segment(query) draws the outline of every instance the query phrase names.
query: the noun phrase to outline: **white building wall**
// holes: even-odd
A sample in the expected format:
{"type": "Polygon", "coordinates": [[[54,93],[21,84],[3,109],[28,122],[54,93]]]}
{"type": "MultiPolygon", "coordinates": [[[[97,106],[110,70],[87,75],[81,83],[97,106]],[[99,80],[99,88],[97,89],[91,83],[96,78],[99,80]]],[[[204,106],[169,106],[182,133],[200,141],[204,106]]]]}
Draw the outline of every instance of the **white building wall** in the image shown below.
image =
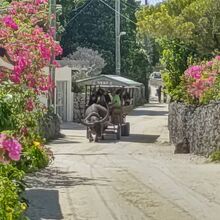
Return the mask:
{"type": "MultiPolygon", "coordinates": [[[[71,86],[72,88],[72,73],[71,68],[70,68],[66,66],[65,67],[57,68],[56,67],[55,80],[57,86],[57,82],[66,81],[67,83],[67,107],[66,105],[67,111],[67,121],[72,121],[73,117],[73,100],[71,86]]],[[[55,104],[56,102],[56,96],[55,98],[55,104]]],[[[55,90],[55,95],[56,93],[56,88],[55,90]]]]}
{"type": "MultiPolygon", "coordinates": [[[[48,98],[46,96],[40,95],[39,98],[42,104],[43,103],[47,108],[48,106],[48,98]]],[[[42,70],[46,73],[45,74],[49,75],[49,69],[50,68],[46,67],[42,70]]]]}
{"type": "MultiPolygon", "coordinates": [[[[66,81],[67,83],[67,95],[66,93],[67,99],[67,106],[65,107],[67,110],[67,121],[72,121],[73,117],[73,95],[71,90],[72,84],[72,73],[71,68],[70,68],[66,66],[64,67],[56,68],[55,75],[55,84],[57,87],[57,82],[59,82],[66,81]]],[[[46,106],[48,105],[48,101],[47,97],[43,96],[40,96],[40,101],[46,106]]],[[[46,74],[49,74],[49,68],[47,67],[43,69],[46,74]]],[[[56,95],[57,91],[55,87],[55,105],[54,107],[56,112],[56,95]]]]}

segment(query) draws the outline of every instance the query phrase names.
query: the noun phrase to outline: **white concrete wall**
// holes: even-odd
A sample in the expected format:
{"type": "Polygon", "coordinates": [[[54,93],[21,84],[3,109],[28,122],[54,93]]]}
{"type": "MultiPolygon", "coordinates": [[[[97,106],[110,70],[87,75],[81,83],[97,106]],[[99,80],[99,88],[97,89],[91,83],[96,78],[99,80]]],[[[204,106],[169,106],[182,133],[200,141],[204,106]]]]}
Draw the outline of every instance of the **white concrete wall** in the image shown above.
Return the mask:
{"type": "MultiPolygon", "coordinates": [[[[48,106],[48,98],[46,96],[40,95],[39,98],[42,104],[43,103],[47,108],[48,106]]],[[[50,68],[46,67],[42,70],[46,73],[45,74],[49,75],[49,69],[50,68]]]]}
{"type": "MultiPolygon", "coordinates": [[[[66,67],[56,68],[55,77],[55,85],[57,85],[57,82],[60,81],[67,81],[67,108],[67,121],[72,121],[73,117],[73,95],[71,90],[72,78],[71,68],[64,66],[66,67]]],[[[48,102],[48,101],[47,97],[43,96],[40,96],[40,101],[47,106],[48,102]]],[[[49,68],[47,67],[43,69],[46,74],[49,74],[49,68]]],[[[55,90],[55,105],[54,107],[56,112],[56,88],[55,90]]]]}
{"type": "MultiPolygon", "coordinates": [[[[72,72],[70,67],[64,66],[66,67],[56,68],[55,80],[56,84],[56,86],[58,81],[67,81],[67,121],[72,121],[73,117],[73,97],[71,89],[72,85],[72,72]]],[[[55,98],[55,104],[56,102],[56,96],[55,98]]],[[[56,93],[56,88],[55,90],[55,95],[56,93]]]]}

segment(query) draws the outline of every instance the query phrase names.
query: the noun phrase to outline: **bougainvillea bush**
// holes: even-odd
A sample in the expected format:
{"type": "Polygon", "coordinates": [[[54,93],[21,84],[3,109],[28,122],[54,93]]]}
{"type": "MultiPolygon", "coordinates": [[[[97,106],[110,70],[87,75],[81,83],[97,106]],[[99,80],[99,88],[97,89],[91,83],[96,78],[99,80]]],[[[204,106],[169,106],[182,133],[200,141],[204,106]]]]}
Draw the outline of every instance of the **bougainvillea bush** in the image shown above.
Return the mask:
{"type": "MultiPolygon", "coordinates": [[[[48,75],[46,75],[43,69],[51,64],[51,57],[59,56],[62,52],[60,45],[54,39],[54,30],[48,28],[49,17],[47,0],[15,0],[10,3],[4,5],[8,8],[1,8],[0,21],[0,46],[1,50],[0,57],[11,63],[12,68],[7,68],[0,65],[0,194],[0,219],[20,219],[26,206],[22,203],[20,195],[22,187],[17,183],[20,183],[23,177],[23,171],[27,172],[34,171],[47,165],[49,161],[47,150],[44,145],[44,141],[39,132],[38,123],[40,119],[47,113],[47,109],[39,102],[39,95],[47,95],[54,89],[54,83],[48,75]],[[1,171],[4,170],[4,175],[1,171]],[[18,175],[11,175],[13,173],[18,175]]],[[[55,15],[51,15],[52,20],[55,15]]],[[[54,61],[52,64],[57,65],[54,61]]]]}
{"type": "Polygon", "coordinates": [[[220,98],[220,56],[216,56],[213,60],[200,63],[199,65],[190,66],[185,72],[182,82],[184,86],[183,87],[185,90],[185,102],[187,102],[191,104],[206,104],[210,102],[211,101],[218,101],[220,98]]]}

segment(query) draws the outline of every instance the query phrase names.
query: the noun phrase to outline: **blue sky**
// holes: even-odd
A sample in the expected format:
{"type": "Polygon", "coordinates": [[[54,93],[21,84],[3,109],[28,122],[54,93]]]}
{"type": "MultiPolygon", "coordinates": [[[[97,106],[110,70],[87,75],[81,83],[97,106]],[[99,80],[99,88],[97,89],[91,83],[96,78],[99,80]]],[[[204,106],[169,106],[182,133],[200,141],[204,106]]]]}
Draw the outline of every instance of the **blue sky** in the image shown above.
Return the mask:
{"type": "MultiPolygon", "coordinates": [[[[155,4],[162,1],[163,0],[149,0],[147,1],[151,4],[155,4]]],[[[141,0],[143,4],[145,1],[145,0],[141,0]]]]}

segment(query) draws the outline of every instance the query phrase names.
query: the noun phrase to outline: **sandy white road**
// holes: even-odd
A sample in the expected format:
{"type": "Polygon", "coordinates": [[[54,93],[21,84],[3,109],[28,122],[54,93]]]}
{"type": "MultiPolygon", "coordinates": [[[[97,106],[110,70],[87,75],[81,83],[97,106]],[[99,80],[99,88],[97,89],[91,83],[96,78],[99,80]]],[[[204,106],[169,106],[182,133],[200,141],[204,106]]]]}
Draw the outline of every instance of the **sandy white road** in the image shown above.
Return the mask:
{"type": "Polygon", "coordinates": [[[32,188],[26,192],[30,201],[30,208],[28,214],[31,220],[50,219],[81,220],[191,220],[220,220],[220,165],[205,163],[205,159],[188,155],[173,155],[173,147],[163,142],[166,141],[167,106],[160,104],[151,104],[135,110],[128,118],[132,128],[130,137],[125,137],[119,142],[108,137],[102,143],[89,143],[85,138],[85,130],[78,126],[69,124],[63,132],[68,136],[52,143],[51,147],[55,155],[55,160],[49,168],[27,179],[32,188]]]}

